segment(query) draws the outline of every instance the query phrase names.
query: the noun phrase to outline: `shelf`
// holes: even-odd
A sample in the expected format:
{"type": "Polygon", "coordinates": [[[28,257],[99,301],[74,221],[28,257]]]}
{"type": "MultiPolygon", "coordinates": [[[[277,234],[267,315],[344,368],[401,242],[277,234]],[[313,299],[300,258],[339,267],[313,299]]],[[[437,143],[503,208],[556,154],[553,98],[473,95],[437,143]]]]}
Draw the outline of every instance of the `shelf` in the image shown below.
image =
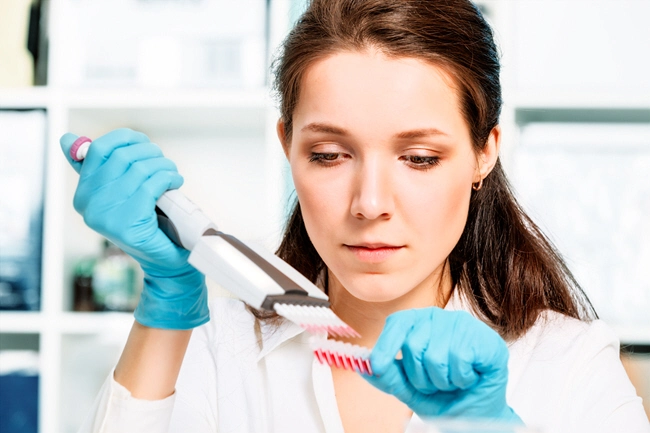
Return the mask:
{"type": "Polygon", "coordinates": [[[199,131],[205,135],[212,135],[223,130],[234,131],[245,131],[251,134],[260,136],[264,134],[268,111],[273,105],[270,93],[267,89],[242,91],[231,90],[197,89],[81,89],[65,90],[42,87],[10,88],[0,89],[0,109],[17,109],[48,108],[52,103],[69,110],[71,127],[86,128],[94,131],[106,132],[107,125],[118,127],[132,127],[143,130],[154,129],[163,133],[176,134],[199,131]]]}
{"type": "Polygon", "coordinates": [[[146,132],[154,130],[160,134],[169,135],[196,135],[213,136],[223,135],[225,130],[239,134],[263,136],[271,99],[266,92],[233,92],[164,90],[158,91],[127,90],[113,91],[102,90],[100,91],[74,92],[66,96],[66,104],[69,108],[70,129],[86,135],[92,134],[96,136],[114,128],[128,127],[146,132]]]}
{"type": "Polygon", "coordinates": [[[137,107],[232,107],[265,108],[271,99],[270,93],[267,89],[251,90],[233,90],[168,88],[122,88],[114,89],[110,88],[96,89],[53,89],[47,86],[37,86],[18,88],[0,88],[0,108],[45,107],[55,96],[58,104],[63,104],[72,108],[114,108],[137,107]]]}
{"type": "Polygon", "coordinates": [[[0,311],[0,333],[13,333],[28,334],[41,332],[43,323],[43,316],[41,312],[19,311],[0,311]]]}
{"type": "Polygon", "coordinates": [[[650,345],[650,326],[639,326],[637,327],[628,325],[624,326],[619,326],[613,325],[612,327],[619,339],[622,345],[650,345]]]}
{"type": "Polygon", "coordinates": [[[0,88],[0,109],[20,109],[43,108],[47,108],[51,99],[51,93],[48,87],[37,87],[11,88],[0,88]]]}
{"type": "Polygon", "coordinates": [[[634,93],[621,91],[605,91],[601,90],[572,92],[562,91],[532,90],[530,91],[519,91],[504,95],[505,105],[517,109],[535,108],[540,109],[546,108],[569,109],[606,109],[610,110],[619,109],[641,109],[650,110],[650,91],[643,91],[634,93]]]}
{"type": "Polygon", "coordinates": [[[61,313],[59,326],[62,333],[67,334],[84,334],[123,333],[128,332],[134,322],[133,313],[113,312],[67,312],[62,314],[61,313]]]}
{"type": "Polygon", "coordinates": [[[137,88],[122,88],[116,89],[107,88],[103,89],[75,89],[65,93],[65,101],[72,109],[85,108],[101,108],[108,109],[113,108],[117,109],[146,107],[159,108],[193,107],[210,108],[266,108],[270,99],[268,90],[247,90],[243,91],[231,90],[167,88],[151,88],[147,89],[137,88]]]}
{"type": "Polygon", "coordinates": [[[514,113],[515,120],[518,125],[523,125],[534,122],[575,123],[627,123],[646,124],[650,123],[650,106],[643,108],[592,108],[572,107],[568,108],[546,107],[526,107],[520,106],[515,108],[514,113]]]}
{"type": "Polygon", "coordinates": [[[64,334],[101,334],[107,332],[128,332],[134,320],[132,313],[107,312],[86,313],[76,312],[68,312],[57,314],[55,318],[51,319],[43,313],[39,312],[5,311],[0,311],[0,333],[9,334],[28,334],[39,333],[46,329],[59,331],[64,334]]]}

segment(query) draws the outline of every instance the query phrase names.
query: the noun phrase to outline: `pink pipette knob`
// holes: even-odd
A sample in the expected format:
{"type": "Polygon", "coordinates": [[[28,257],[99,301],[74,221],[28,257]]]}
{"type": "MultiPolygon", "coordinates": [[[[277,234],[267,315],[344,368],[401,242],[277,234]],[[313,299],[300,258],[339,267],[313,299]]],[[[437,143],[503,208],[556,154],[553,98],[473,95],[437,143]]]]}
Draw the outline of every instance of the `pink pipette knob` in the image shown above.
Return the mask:
{"type": "Polygon", "coordinates": [[[70,154],[71,158],[75,161],[82,161],[85,157],[89,146],[92,141],[89,137],[81,136],[75,140],[70,149],[70,154]]]}

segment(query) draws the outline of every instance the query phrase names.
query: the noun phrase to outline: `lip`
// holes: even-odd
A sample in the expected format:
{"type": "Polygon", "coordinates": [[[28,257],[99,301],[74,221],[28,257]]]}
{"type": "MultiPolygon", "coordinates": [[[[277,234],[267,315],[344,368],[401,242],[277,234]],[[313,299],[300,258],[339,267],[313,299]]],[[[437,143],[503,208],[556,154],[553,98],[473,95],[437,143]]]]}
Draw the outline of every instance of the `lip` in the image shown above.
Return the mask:
{"type": "Polygon", "coordinates": [[[382,243],[358,243],[360,244],[348,245],[346,243],[346,246],[356,248],[381,249],[379,248],[400,248],[401,246],[394,245],[382,243]]]}
{"type": "Polygon", "coordinates": [[[360,243],[362,244],[350,245],[345,244],[345,247],[355,255],[357,259],[364,262],[375,263],[383,262],[395,254],[404,247],[403,246],[399,246],[380,243],[360,243]]]}

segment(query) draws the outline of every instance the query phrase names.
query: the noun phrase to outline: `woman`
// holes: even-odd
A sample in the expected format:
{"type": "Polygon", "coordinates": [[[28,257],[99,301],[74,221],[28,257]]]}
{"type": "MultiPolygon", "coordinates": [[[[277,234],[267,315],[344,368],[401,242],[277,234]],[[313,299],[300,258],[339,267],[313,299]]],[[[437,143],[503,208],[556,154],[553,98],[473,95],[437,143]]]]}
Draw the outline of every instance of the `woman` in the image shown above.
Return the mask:
{"type": "MultiPolygon", "coordinates": [[[[597,316],[555,250],[513,199],[498,157],[500,134],[498,120],[501,103],[498,56],[490,28],[470,1],[315,0],[286,39],[283,52],[276,65],[276,84],[282,109],[277,133],[290,163],[298,200],[278,254],[328,293],[334,312],[363,336],[352,342],[373,348],[371,360],[375,375],[367,377],[317,364],[309,348],[306,333],[294,324],[246,308],[239,300],[216,299],[211,304],[209,322],[204,277],[187,264],[187,253],[175,247],[157,228],[154,205],[160,194],[183,183],[173,164],[141,133],[120,129],[95,140],[83,164],[70,162],[81,175],[74,203],[88,225],[109,238],[139,261],[145,273],[145,289],[135,314],[136,320],[120,361],[106,383],[82,431],[254,431],[401,431],[416,418],[465,417],[540,427],[551,432],[648,432],[648,421],[618,358],[618,341],[597,316]]],[[[60,140],[65,154],[76,137],[69,133],[60,140]]]]}

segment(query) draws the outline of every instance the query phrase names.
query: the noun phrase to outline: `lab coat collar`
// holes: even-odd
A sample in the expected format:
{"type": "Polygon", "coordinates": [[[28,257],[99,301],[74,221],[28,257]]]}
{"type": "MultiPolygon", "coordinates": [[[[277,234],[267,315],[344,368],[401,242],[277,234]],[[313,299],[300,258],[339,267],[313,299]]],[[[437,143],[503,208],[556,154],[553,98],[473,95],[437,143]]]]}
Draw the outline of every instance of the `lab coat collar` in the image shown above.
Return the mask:
{"type": "Polygon", "coordinates": [[[274,323],[269,323],[264,321],[260,321],[260,325],[258,338],[260,342],[261,348],[260,352],[257,358],[258,362],[268,354],[282,345],[291,339],[306,331],[295,323],[285,319],[283,319],[279,326],[274,323]]]}
{"type": "MultiPolygon", "coordinates": [[[[260,325],[258,339],[260,342],[261,349],[257,359],[258,362],[271,352],[296,336],[301,334],[306,331],[298,325],[286,319],[282,319],[281,325],[259,321],[260,325]]],[[[318,288],[324,292],[325,278],[325,273],[321,272],[315,284],[318,288]]]]}

